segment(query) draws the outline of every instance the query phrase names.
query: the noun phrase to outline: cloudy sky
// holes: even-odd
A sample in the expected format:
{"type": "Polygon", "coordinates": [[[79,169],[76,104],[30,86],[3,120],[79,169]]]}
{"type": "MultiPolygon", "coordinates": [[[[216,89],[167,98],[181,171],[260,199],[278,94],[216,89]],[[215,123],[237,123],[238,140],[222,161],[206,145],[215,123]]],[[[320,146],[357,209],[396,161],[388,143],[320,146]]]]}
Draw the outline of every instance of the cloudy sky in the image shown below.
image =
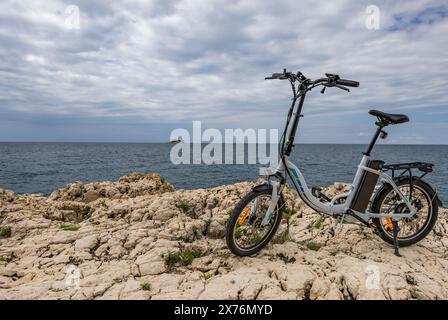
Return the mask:
{"type": "Polygon", "coordinates": [[[0,8],[0,141],[127,141],[134,142],[167,141],[174,128],[191,128],[193,120],[201,120],[204,128],[278,128],[282,126],[290,97],[288,84],[281,81],[263,81],[264,77],[285,67],[295,71],[300,70],[310,78],[321,77],[325,72],[338,73],[341,77],[360,81],[361,85],[349,94],[339,90],[328,90],[324,96],[317,90],[309,95],[298,139],[301,143],[366,143],[373,129],[373,117],[366,113],[371,108],[410,115],[411,123],[390,127],[388,143],[424,143],[445,144],[448,136],[448,41],[448,3],[444,1],[319,1],[155,0],[101,1],[49,0],[43,1],[1,0],[0,8]],[[379,9],[379,29],[366,28],[366,19],[374,17],[367,7],[373,4],[379,9]],[[79,26],[76,17],[76,8],[79,8],[79,26]]]}

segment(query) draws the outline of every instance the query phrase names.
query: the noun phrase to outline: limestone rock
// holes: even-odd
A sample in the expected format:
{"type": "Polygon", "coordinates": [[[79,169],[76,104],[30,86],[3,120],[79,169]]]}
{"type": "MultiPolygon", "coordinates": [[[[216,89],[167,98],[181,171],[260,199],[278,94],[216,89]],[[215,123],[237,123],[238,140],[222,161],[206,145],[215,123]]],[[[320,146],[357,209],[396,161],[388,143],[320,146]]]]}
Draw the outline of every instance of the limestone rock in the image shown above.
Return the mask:
{"type": "Polygon", "coordinates": [[[45,217],[52,220],[69,221],[82,220],[87,217],[90,211],[90,206],[87,205],[81,202],[73,201],[50,201],[46,211],[44,214],[45,217]]]}
{"type": "Polygon", "coordinates": [[[7,202],[12,202],[14,199],[16,195],[14,191],[3,189],[0,188],[0,202],[4,201],[7,202]]]}
{"type": "Polygon", "coordinates": [[[81,238],[75,241],[75,250],[92,250],[98,243],[99,238],[95,235],[88,235],[88,236],[81,238]]]}
{"type": "MultiPolygon", "coordinates": [[[[448,272],[447,209],[440,209],[438,221],[433,232],[418,244],[401,249],[403,258],[394,257],[392,248],[368,230],[356,225],[344,224],[336,235],[334,220],[322,218],[306,206],[290,188],[284,188],[285,200],[292,213],[288,223],[282,223],[275,241],[254,257],[234,257],[227,249],[224,237],[229,211],[255,184],[245,183],[198,190],[176,190],[158,174],[145,174],[134,173],[114,181],[87,183],[75,182],[55,191],[48,198],[41,195],[17,195],[12,191],[0,189],[0,227],[11,226],[11,236],[0,239],[0,299],[317,299],[448,299],[448,272]]],[[[350,186],[339,183],[322,189],[328,197],[346,191],[350,186]]]]}
{"type": "Polygon", "coordinates": [[[92,202],[96,200],[101,197],[101,194],[98,192],[94,190],[87,190],[83,195],[83,202],[88,203],[92,202]]]}

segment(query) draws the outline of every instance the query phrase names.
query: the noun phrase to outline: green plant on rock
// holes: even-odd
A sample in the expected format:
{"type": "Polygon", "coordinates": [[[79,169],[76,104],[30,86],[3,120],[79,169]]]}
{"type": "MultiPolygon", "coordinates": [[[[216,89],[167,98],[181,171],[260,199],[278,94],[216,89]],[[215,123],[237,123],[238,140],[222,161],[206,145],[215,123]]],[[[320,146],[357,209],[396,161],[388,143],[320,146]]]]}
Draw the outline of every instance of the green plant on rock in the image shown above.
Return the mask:
{"type": "Polygon", "coordinates": [[[69,225],[63,224],[59,227],[63,230],[66,231],[77,231],[81,228],[79,226],[75,225],[69,225]]]}
{"type": "Polygon", "coordinates": [[[288,221],[290,220],[292,216],[295,212],[294,210],[286,208],[283,213],[283,217],[288,221]]]}
{"type": "Polygon", "coordinates": [[[262,238],[258,233],[256,236],[252,238],[251,243],[251,244],[255,244],[254,245],[258,243],[262,240],[262,238]]]}
{"type": "Polygon", "coordinates": [[[151,290],[151,286],[150,283],[146,282],[145,282],[141,284],[141,289],[145,291],[149,291],[151,290]]]}
{"type": "Polygon", "coordinates": [[[297,212],[294,210],[294,206],[293,205],[291,209],[287,208],[285,208],[283,212],[283,218],[285,219],[286,223],[286,230],[283,237],[280,240],[279,238],[280,243],[283,243],[287,241],[293,241],[290,235],[291,217],[297,212]]]}
{"type": "Polygon", "coordinates": [[[313,251],[317,251],[322,247],[321,245],[311,241],[309,242],[308,242],[306,246],[307,246],[308,249],[313,251]]]}
{"type": "Polygon", "coordinates": [[[178,208],[179,208],[185,211],[189,210],[191,207],[190,203],[186,202],[188,201],[183,200],[178,204],[178,208]]]}
{"type": "Polygon", "coordinates": [[[321,229],[323,225],[323,223],[325,219],[323,216],[321,216],[314,222],[313,227],[317,229],[321,229]]]}
{"type": "Polygon", "coordinates": [[[234,231],[234,237],[237,239],[241,238],[242,234],[242,230],[240,226],[238,224],[234,231]]]}
{"type": "Polygon", "coordinates": [[[170,268],[180,264],[184,266],[191,265],[194,259],[201,256],[200,252],[190,251],[179,252],[171,252],[167,254],[164,255],[165,260],[165,264],[170,268]]]}
{"type": "Polygon", "coordinates": [[[181,254],[181,258],[182,264],[186,266],[187,265],[191,265],[195,257],[193,253],[191,252],[185,252],[181,254]]]}
{"type": "Polygon", "coordinates": [[[164,255],[165,260],[165,264],[170,268],[174,266],[180,261],[180,257],[179,253],[174,252],[170,252],[170,253],[164,255]]]}
{"type": "Polygon", "coordinates": [[[7,238],[11,236],[11,227],[9,226],[4,226],[6,227],[1,227],[0,230],[0,237],[7,238]]]}

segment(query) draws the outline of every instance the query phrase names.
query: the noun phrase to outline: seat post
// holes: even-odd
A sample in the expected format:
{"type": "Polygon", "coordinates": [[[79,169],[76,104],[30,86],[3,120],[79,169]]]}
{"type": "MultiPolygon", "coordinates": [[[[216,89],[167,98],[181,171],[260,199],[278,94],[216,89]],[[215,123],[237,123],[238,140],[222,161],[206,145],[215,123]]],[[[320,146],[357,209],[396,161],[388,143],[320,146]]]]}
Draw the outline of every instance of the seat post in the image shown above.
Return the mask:
{"type": "Polygon", "coordinates": [[[369,156],[378,138],[381,133],[382,129],[384,128],[384,124],[381,122],[376,122],[376,124],[378,127],[366,151],[365,153],[364,151],[364,155],[369,156]]]}

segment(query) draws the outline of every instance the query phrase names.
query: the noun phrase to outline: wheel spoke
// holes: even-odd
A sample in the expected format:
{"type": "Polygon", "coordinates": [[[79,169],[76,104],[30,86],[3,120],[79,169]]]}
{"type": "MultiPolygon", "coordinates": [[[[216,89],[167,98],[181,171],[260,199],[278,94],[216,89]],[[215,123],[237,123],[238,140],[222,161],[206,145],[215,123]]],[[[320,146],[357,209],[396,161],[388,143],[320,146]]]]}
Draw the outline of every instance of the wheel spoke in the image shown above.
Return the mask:
{"type": "Polygon", "coordinates": [[[263,240],[270,232],[270,230],[273,226],[272,220],[273,222],[276,218],[278,207],[274,211],[271,220],[267,225],[262,227],[261,223],[269,207],[271,199],[270,195],[263,194],[251,201],[241,213],[234,228],[234,236],[236,244],[243,249],[247,249],[255,246],[263,240]],[[241,219],[247,208],[251,210],[246,219],[241,219]],[[256,208],[256,212],[252,212],[252,208],[256,208]],[[254,205],[255,201],[259,202],[257,206],[254,205]],[[240,219],[243,222],[239,225],[240,219]]]}

